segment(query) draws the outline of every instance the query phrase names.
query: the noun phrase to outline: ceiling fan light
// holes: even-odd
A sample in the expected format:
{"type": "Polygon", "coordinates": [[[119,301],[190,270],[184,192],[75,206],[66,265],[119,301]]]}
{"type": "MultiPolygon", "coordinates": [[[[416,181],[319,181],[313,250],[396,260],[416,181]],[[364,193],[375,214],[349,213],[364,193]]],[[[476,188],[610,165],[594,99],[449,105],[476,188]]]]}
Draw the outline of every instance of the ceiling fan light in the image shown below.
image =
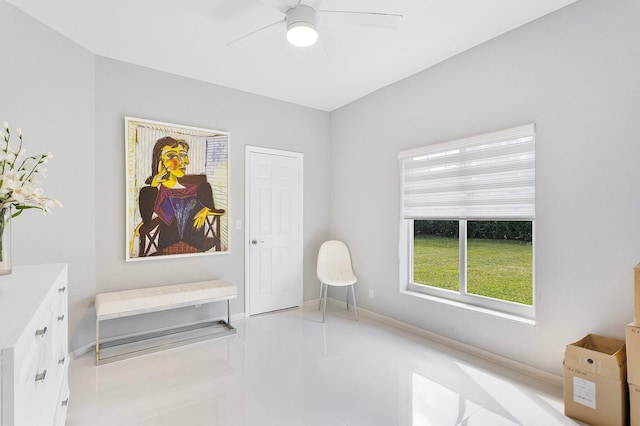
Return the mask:
{"type": "Polygon", "coordinates": [[[299,5],[288,10],[286,14],[287,34],[287,39],[293,46],[304,47],[311,46],[317,41],[318,37],[316,26],[317,19],[315,10],[310,6],[299,4],[299,5]]]}
{"type": "Polygon", "coordinates": [[[314,25],[308,22],[297,22],[288,26],[287,35],[287,40],[293,45],[299,47],[307,47],[312,45],[316,42],[318,38],[318,34],[316,30],[314,25]]]}

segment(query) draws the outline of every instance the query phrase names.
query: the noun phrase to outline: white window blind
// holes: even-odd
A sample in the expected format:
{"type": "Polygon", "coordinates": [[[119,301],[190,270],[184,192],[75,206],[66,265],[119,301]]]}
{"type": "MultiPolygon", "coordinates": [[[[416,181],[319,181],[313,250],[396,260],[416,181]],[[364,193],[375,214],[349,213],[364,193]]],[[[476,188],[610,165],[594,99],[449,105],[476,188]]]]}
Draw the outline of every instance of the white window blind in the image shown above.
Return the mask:
{"type": "Polygon", "coordinates": [[[488,219],[535,219],[535,124],[529,125],[400,152],[402,209],[404,219],[488,219]]]}

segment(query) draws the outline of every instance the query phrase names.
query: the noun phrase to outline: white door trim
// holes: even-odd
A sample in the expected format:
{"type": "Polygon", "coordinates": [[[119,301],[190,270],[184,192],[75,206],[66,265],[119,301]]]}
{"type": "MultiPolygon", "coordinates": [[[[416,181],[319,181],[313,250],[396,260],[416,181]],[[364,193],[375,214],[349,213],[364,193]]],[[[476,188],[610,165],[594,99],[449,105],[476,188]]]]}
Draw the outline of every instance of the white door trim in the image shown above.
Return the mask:
{"type": "MultiPolygon", "coordinates": [[[[247,145],[245,147],[245,202],[244,209],[245,213],[244,224],[244,265],[245,273],[244,282],[245,304],[245,316],[249,317],[250,307],[250,226],[250,195],[249,188],[250,184],[249,165],[249,153],[260,153],[295,158],[303,159],[305,154],[297,152],[247,145]]],[[[304,161],[301,161],[301,172],[299,176],[299,201],[301,208],[299,210],[299,216],[300,229],[299,238],[300,256],[301,262],[304,262],[303,236],[304,198],[303,200],[304,189],[303,181],[304,179],[304,161]]],[[[303,281],[304,274],[302,271],[301,276],[301,282],[298,306],[302,307],[304,303],[303,296],[303,281]]]]}

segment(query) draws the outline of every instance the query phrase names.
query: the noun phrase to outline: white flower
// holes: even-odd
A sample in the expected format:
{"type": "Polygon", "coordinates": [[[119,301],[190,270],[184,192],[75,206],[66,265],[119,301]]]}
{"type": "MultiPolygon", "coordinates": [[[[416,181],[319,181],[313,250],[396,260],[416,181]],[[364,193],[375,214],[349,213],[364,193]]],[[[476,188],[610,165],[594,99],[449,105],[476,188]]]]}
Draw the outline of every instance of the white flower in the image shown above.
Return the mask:
{"type": "Polygon", "coordinates": [[[21,205],[25,204],[26,200],[26,195],[20,191],[18,190],[14,190],[12,193],[12,197],[15,201],[17,204],[21,205]]]}
{"type": "Polygon", "coordinates": [[[12,206],[17,208],[16,215],[28,208],[37,208],[48,214],[53,206],[63,207],[59,201],[44,196],[44,190],[36,185],[37,176],[46,176],[47,170],[43,165],[54,156],[49,152],[25,158],[26,150],[22,145],[22,130],[17,128],[16,133],[20,140],[18,147],[11,147],[9,126],[7,122],[3,122],[5,129],[4,136],[5,145],[0,147],[0,210],[12,206]]]}
{"type": "Polygon", "coordinates": [[[19,178],[18,173],[19,172],[12,169],[8,169],[10,170],[6,170],[4,175],[7,180],[10,181],[18,180],[19,178]]]}
{"type": "Polygon", "coordinates": [[[25,182],[21,183],[20,187],[15,189],[15,190],[20,192],[28,196],[32,195],[35,189],[36,189],[33,183],[26,181],[28,182],[25,182]]]}
{"type": "Polygon", "coordinates": [[[41,165],[40,165],[36,167],[35,172],[36,173],[41,175],[44,177],[48,176],[47,175],[47,168],[46,168],[41,165]]]}
{"type": "Polygon", "coordinates": [[[8,179],[5,183],[5,185],[8,191],[12,192],[13,195],[16,196],[15,195],[20,189],[22,185],[20,181],[8,179]]]}

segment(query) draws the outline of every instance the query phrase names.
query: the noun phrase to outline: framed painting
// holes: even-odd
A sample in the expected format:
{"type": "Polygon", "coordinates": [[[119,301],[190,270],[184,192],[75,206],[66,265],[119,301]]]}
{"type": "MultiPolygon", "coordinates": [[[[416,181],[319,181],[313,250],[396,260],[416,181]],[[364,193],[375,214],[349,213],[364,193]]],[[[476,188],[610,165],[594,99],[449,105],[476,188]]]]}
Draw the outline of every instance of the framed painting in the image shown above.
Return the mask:
{"type": "Polygon", "coordinates": [[[228,253],[229,213],[229,133],[221,131],[184,126],[129,117],[125,117],[126,167],[126,261],[228,253]]]}

